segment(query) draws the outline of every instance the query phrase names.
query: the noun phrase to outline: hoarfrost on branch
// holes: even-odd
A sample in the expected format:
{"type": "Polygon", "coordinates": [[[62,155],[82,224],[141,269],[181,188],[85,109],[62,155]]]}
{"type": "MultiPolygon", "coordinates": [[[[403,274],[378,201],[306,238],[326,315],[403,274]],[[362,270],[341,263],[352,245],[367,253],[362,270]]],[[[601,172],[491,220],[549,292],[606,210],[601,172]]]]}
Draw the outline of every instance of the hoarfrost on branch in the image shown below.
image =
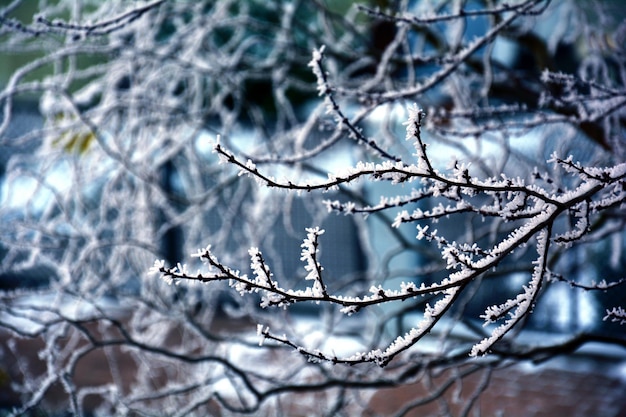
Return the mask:
{"type": "Polygon", "coordinates": [[[0,93],[0,214],[3,227],[0,233],[0,356],[15,364],[9,371],[12,391],[20,399],[13,415],[35,414],[60,391],[61,410],[77,415],[321,414],[372,415],[369,400],[378,389],[420,382],[427,394],[406,408],[437,405],[440,415],[452,415],[459,400],[448,396],[446,386],[462,386],[463,378],[478,371],[485,382],[470,397],[460,392],[468,416],[493,372],[519,361],[543,361],[596,341],[626,346],[620,325],[624,325],[626,198],[626,58],[626,21],[605,2],[523,0],[512,2],[361,2],[352,6],[314,1],[76,1],[38,2],[15,0],[0,8],[0,55],[11,65],[0,93]],[[569,338],[528,343],[525,330],[546,327],[564,332],[569,338]],[[88,385],[81,378],[82,367],[95,357],[106,370],[104,380],[88,385]],[[24,353],[25,342],[35,347],[34,359],[24,353]]]}

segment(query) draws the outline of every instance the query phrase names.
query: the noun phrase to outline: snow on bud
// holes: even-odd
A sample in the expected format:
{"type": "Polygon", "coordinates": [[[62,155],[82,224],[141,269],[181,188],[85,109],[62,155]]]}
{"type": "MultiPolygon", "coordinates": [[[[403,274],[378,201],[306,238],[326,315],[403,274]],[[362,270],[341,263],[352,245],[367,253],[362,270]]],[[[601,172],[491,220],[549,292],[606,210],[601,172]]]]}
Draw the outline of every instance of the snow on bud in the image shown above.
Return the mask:
{"type": "Polygon", "coordinates": [[[313,58],[311,62],[313,63],[315,62],[319,62],[322,58],[323,53],[325,49],[325,45],[323,45],[318,49],[314,49],[313,52],[313,58]]]}
{"type": "Polygon", "coordinates": [[[164,268],[165,264],[165,261],[163,260],[156,260],[155,259],[154,264],[149,270],[149,274],[159,274],[161,273],[161,269],[164,268]]]}
{"type": "Polygon", "coordinates": [[[409,140],[413,139],[417,134],[417,126],[421,125],[421,119],[424,113],[422,109],[418,107],[416,103],[414,103],[408,107],[408,120],[403,124],[407,126],[406,131],[407,132],[406,139],[409,140]]]}
{"type": "Polygon", "coordinates": [[[305,279],[314,281],[311,295],[318,298],[323,298],[325,295],[325,289],[320,276],[320,272],[324,269],[318,261],[317,263],[316,254],[318,253],[317,242],[317,237],[325,232],[324,230],[317,227],[313,228],[305,228],[308,233],[306,238],[301,245],[302,249],[301,254],[301,260],[306,262],[305,269],[307,272],[305,279]]]}
{"type": "Polygon", "coordinates": [[[397,214],[392,225],[392,227],[397,228],[399,228],[401,224],[405,221],[408,221],[410,218],[409,214],[407,210],[403,210],[397,214]]]}
{"type": "Polygon", "coordinates": [[[248,251],[251,261],[251,268],[256,278],[255,279],[256,284],[265,287],[270,287],[271,285],[270,278],[272,274],[267,266],[262,260],[262,255],[257,247],[251,247],[248,251]]]}
{"type": "Polygon", "coordinates": [[[212,149],[212,152],[215,153],[217,152],[217,148],[221,147],[220,146],[221,139],[221,135],[219,134],[218,133],[214,141],[210,136],[208,139],[208,143],[212,149]]]}
{"type": "MultiPolygon", "coordinates": [[[[172,285],[173,283],[177,284],[180,282],[177,280],[175,281],[174,274],[178,273],[176,267],[169,269],[165,268],[165,264],[164,260],[155,260],[154,265],[148,270],[149,274],[161,274],[161,279],[167,283],[168,285],[172,285]]],[[[179,268],[180,272],[183,272],[183,270],[180,270],[180,263],[179,268]]]]}
{"type": "Polygon", "coordinates": [[[418,291],[414,282],[406,282],[402,281],[400,285],[402,291],[406,293],[412,293],[418,291]]]}
{"type": "MultiPolygon", "coordinates": [[[[325,45],[323,45],[318,49],[314,49],[312,55],[312,59],[307,66],[311,67],[313,72],[317,79],[317,89],[320,96],[325,95],[327,91],[327,87],[325,83],[324,76],[322,72],[321,65],[322,56],[325,49],[325,45]]],[[[326,108],[330,108],[329,104],[326,108]]]]}
{"type": "Polygon", "coordinates": [[[428,236],[428,231],[429,227],[428,225],[424,226],[418,224],[417,227],[418,233],[416,237],[419,240],[421,240],[428,236]]]}
{"type": "Polygon", "coordinates": [[[246,168],[245,169],[243,168],[239,171],[238,176],[242,176],[242,175],[251,173],[256,171],[256,165],[251,161],[253,160],[248,159],[245,165],[246,168]]]}
{"type": "Polygon", "coordinates": [[[605,321],[609,320],[612,322],[619,322],[620,326],[626,324],[626,310],[623,309],[625,308],[619,307],[615,307],[611,310],[607,309],[606,314],[602,321],[605,321]]]}
{"type": "Polygon", "coordinates": [[[265,327],[261,324],[257,324],[257,334],[259,337],[259,346],[263,346],[265,340],[269,332],[269,327],[265,327]]]}
{"type": "Polygon", "coordinates": [[[352,306],[347,306],[340,309],[341,312],[349,316],[350,316],[358,311],[358,307],[355,305],[350,305],[352,306]]]}

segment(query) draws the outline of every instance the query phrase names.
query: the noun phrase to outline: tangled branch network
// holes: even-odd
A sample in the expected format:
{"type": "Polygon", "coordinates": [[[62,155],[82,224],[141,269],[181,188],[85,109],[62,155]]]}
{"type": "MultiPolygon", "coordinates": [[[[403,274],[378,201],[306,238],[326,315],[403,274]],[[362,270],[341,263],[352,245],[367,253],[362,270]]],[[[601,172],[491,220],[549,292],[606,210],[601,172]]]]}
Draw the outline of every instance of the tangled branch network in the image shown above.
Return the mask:
{"type": "MultiPolygon", "coordinates": [[[[591,341],[625,348],[626,190],[626,8],[620,2],[564,0],[319,1],[11,0],[0,8],[0,88],[0,415],[62,415],[410,415],[511,415],[506,398],[495,404],[488,385],[523,361],[543,362],[562,354],[570,359],[591,341]],[[375,398],[408,389],[410,402],[393,401],[394,412],[380,409],[375,398]]],[[[548,403],[534,394],[522,412],[528,414],[548,403]]],[[[601,391],[603,402],[620,402],[601,391]]]]}

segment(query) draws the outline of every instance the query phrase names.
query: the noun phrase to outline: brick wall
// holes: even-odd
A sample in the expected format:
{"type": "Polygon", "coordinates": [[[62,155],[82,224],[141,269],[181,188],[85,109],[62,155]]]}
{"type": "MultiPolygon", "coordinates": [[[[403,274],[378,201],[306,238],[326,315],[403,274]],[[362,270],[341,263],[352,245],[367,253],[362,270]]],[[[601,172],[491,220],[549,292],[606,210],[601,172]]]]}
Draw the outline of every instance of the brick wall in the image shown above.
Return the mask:
{"type": "MultiPolygon", "coordinates": [[[[437,416],[447,409],[454,416],[461,416],[469,401],[475,398],[474,410],[469,416],[477,415],[487,417],[626,417],[626,382],[616,376],[600,373],[607,367],[603,364],[596,371],[588,372],[573,371],[563,368],[520,366],[494,370],[487,376],[487,371],[481,371],[464,378],[462,382],[457,381],[451,382],[454,376],[450,374],[443,374],[429,381],[422,381],[398,388],[382,390],[375,394],[370,403],[373,411],[372,415],[393,415],[402,410],[408,410],[404,417],[416,417],[437,416]],[[411,409],[411,403],[427,394],[426,385],[430,385],[430,390],[444,389],[442,397],[428,402],[419,402],[411,409]],[[488,376],[489,384],[477,399],[475,395],[481,383],[488,376]]],[[[570,360],[573,368],[578,368],[580,364],[575,362],[585,361],[587,365],[595,365],[589,358],[574,358],[570,360]]]]}

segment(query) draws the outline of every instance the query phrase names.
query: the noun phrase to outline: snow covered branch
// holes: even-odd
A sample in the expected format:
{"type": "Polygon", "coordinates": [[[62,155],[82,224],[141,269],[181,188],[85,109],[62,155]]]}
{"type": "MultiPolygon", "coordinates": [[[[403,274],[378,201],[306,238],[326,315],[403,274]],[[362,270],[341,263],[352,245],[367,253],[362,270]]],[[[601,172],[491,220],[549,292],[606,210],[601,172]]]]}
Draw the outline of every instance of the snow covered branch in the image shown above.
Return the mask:
{"type": "MultiPolygon", "coordinates": [[[[437,197],[450,201],[455,205],[439,203],[428,210],[416,209],[413,213],[403,210],[397,214],[393,226],[398,227],[405,223],[418,223],[418,236],[436,244],[448,270],[454,271],[437,283],[417,287],[403,282],[399,290],[386,290],[381,286],[372,286],[370,294],[353,297],[329,294],[323,281],[321,266],[317,259],[319,229],[308,229],[309,237],[304,241],[301,260],[305,260],[306,279],[314,282],[304,290],[285,289],[271,279],[273,275],[256,248],[250,249],[252,278],[220,263],[208,248],[195,254],[217,272],[190,274],[180,267],[166,268],[162,261],[156,262],[152,272],[160,273],[167,282],[183,280],[206,282],[226,280],[241,294],[262,291],[261,307],[274,306],[285,307],[300,301],[341,305],[343,312],[354,313],[366,307],[428,295],[445,294],[433,307],[426,306],[423,320],[405,336],[400,337],[383,351],[378,349],[344,358],[309,350],[282,337],[272,336],[266,328],[261,336],[293,347],[299,352],[315,359],[343,363],[375,362],[384,366],[399,353],[409,348],[426,335],[449,308],[463,289],[487,271],[496,268],[512,252],[536,237],[538,254],[529,283],[518,296],[499,305],[489,306],[482,317],[487,325],[506,318],[505,323],[494,329],[491,336],[476,344],[470,352],[471,357],[484,354],[526,316],[530,314],[542,287],[549,274],[550,242],[562,243],[578,241],[591,231],[590,220],[607,209],[623,203],[626,196],[622,186],[626,177],[626,163],[607,168],[585,167],[569,158],[561,159],[555,155],[547,162],[576,176],[581,182],[575,187],[551,193],[533,184],[527,185],[522,178],[509,178],[503,174],[498,178],[478,178],[470,174],[468,168],[457,163],[449,172],[440,172],[434,168],[421,135],[422,110],[414,106],[409,109],[406,139],[414,142],[416,163],[391,162],[360,164],[341,174],[329,174],[330,181],[314,183],[279,182],[260,172],[252,161],[244,163],[217,143],[214,149],[226,163],[232,164],[264,186],[300,191],[329,190],[365,177],[372,181],[385,181],[394,184],[412,183],[418,180],[422,185],[411,193],[420,197],[400,196],[376,210],[386,210],[414,201],[437,197]],[[523,221],[518,227],[490,248],[482,248],[474,244],[450,241],[421,226],[420,222],[460,215],[471,212],[484,218],[501,218],[504,222],[523,221]],[[553,235],[555,225],[562,214],[576,211],[581,219],[572,230],[553,235]]],[[[375,211],[367,208],[359,209],[352,203],[329,202],[327,208],[352,214],[375,211]]]]}

